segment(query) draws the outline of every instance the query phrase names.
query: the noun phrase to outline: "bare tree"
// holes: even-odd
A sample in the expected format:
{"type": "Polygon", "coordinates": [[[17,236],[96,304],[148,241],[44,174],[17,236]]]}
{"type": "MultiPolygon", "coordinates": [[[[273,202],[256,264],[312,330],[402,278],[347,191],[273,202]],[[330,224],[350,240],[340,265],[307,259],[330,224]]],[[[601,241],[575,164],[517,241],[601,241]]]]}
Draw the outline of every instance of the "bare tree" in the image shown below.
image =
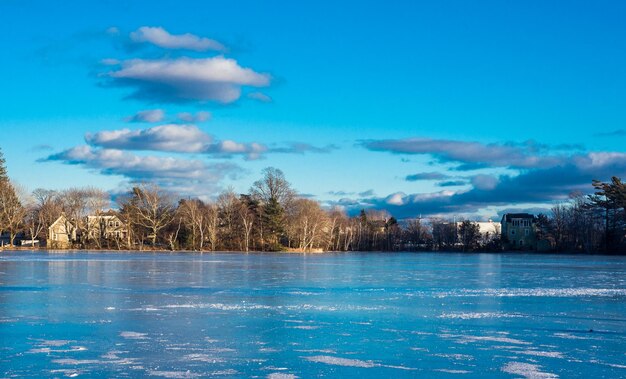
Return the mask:
{"type": "Polygon", "coordinates": [[[218,209],[216,205],[212,203],[208,203],[203,209],[205,221],[203,227],[205,228],[206,232],[205,232],[211,247],[211,251],[216,251],[218,244],[218,238],[219,218],[218,209]]]}
{"type": "Polygon", "coordinates": [[[22,205],[25,197],[25,192],[22,187],[16,185],[7,180],[4,180],[0,182],[0,231],[7,231],[9,234],[9,245],[13,246],[16,235],[20,232],[23,226],[26,213],[26,208],[22,205]]]}
{"type": "Polygon", "coordinates": [[[145,228],[148,232],[147,236],[150,241],[152,246],[156,245],[157,239],[160,231],[166,227],[172,220],[174,215],[175,205],[170,195],[154,184],[143,185],[133,188],[131,195],[122,205],[125,209],[126,216],[131,218],[133,224],[145,228]]]}
{"type": "Polygon", "coordinates": [[[297,248],[303,251],[309,251],[317,247],[322,245],[323,230],[326,225],[328,220],[325,212],[320,207],[318,202],[309,199],[299,198],[293,201],[293,208],[288,215],[288,223],[290,226],[290,241],[294,241],[297,248]]]}
{"type": "Polygon", "coordinates": [[[178,210],[179,210],[180,218],[187,229],[191,234],[191,246],[192,250],[198,250],[202,251],[205,238],[204,234],[206,229],[205,225],[206,223],[206,216],[205,205],[200,199],[195,199],[191,200],[182,200],[180,203],[178,210]]]}
{"type": "Polygon", "coordinates": [[[255,225],[255,221],[257,217],[255,210],[259,204],[250,197],[251,196],[245,195],[241,195],[237,212],[243,229],[243,244],[242,248],[247,253],[250,249],[250,243],[252,234],[253,226],[255,225]]]}

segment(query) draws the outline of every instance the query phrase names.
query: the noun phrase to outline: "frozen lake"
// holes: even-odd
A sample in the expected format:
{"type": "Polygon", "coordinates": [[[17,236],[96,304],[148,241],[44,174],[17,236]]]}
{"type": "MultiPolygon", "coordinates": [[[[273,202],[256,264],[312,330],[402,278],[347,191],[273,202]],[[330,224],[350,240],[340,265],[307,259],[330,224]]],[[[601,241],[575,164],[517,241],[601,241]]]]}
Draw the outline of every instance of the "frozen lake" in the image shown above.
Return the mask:
{"type": "Polygon", "coordinates": [[[277,379],[322,377],[335,378],[468,378],[472,377],[583,378],[626,378],[626,257],[505,254],[480,255],[391,253],[304,255],[289,254],[133,253],[104,252],[54,253],[5,252],[0,255],[0,377],[91,377],[232,378],[249,377],[277,379]]]}

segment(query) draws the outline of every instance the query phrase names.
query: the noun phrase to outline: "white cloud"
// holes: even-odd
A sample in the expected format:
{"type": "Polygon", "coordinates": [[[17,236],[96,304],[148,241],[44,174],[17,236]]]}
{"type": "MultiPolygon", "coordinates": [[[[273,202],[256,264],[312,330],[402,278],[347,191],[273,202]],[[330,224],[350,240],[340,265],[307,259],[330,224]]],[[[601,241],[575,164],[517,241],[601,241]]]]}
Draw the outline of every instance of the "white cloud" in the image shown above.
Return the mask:
{"type": "Polygon", "coordinates": [[[107,66],[114,66],[120,64],[120,62],[118,59],[110,58],[105,58],[100,61],[101,64],[107,66]]]}
{"type": "Polygon", "coordinates": [[[142,59],[134,59],[123,61],[119,70],[107,73],[115,85],[135,87],[135,91],[132,97],[146,100],[166,102],[215,101],[223,103],[230,103],[240,98],[242,86],[262,87],[270,85],[270,78],[268,74],[258,73],[249,68],[241,67],[236,60],[218,56],[217,57],[196,59],[185,57],[174,59],[146,60],[142,59]]]}
{"type": "Polygon", "coordinates": [[[212,39],[201,37],[188,33],[177,35],[170,34],[170,33],[161,27],[150,27],[144,26],[133,32],[130,35],[131,40],[135,42],[147,42],[163,48],[172,49],[184,49],[198,51],[214,50],[215,51],[222,51],[226,50],[222,44],[212,39]]]}
{"type": "Polygon", "coordinates": [[[135,130],[125,129],[109,131],[101,131],[93,134],[89,133],[85,136],[86,143],[93,145],[110,149],[137,150],[148,150],[178,152],[195,153],[204,151],[206,145],[212,143],[212,137],[199,129],[193,125],[185,125],[167,124],[141,130],[135,130]]]}
{"type": "Polygon", "coordinates": [[[132,183],[147,181],[153,181],[162,186],[185,195],[205,195],[209,192],[218,190],[219,182],[228,177],[234,178],[243,171],[240,167],[232,163],[222,162],[208,164],[199,160],[192,160],[169,157],[147,156],[142,156],[116,149],[99,149],[88,146],[78,146],[50,156],[43,161],[58,161],[68,164],[81,166],[91,170],[95,170],[105,175],[118,175],[126,178],[132,183]]]}
{"type": "Polygon", "coordinates": [[[137,112],[135,115],[125,118],[125,121],[130,122],[141,122],[154,123],[159,122],[163,120],[165,116],[165,112],[161,109],[155,109],[151,110],[145,110],[137,112]]]}
{"type": "Polygon", "coordinates": [[[400,192],[389,195],[385,200],[386,203],[392,205],[403,205],[406,194],[402,193],[403,192],[400,192]]]}
{"type": "Polygon", "coordinates": [[[272,102],[272,98],[269,96],[261,92],[250,92],[252,93],[248,93],[247,97],[251,99],[266,103],[272,102]]]}
{"type": "Polygon", "coordinates": [[[167,124],[138,130],[125,129],[87,133],[85,137],[86,142],[92,146],[109,149],[130,150],[146,150],[168,152],[206,154],[218,158],[225,158],[235,155],[242,155],[248,160],[260,159],[264,153],[279,153],[302,154],[306,152],[324,153],[333,150],[335,146],[319,148],[306,144],[292,142],[289,146],[269,148],[265,145],[257,142],[243,143],[230,140],[218,141],[194,125],[178,124],[167,124]]]}
{"type": "Polygon", "coordinates": [[[182,112],[177,114],[177,118],[181,121],[189,123],[196,122],[203,122],[208,121],[211,117],[211,113],[207,111],[199,111],[194,115],[193,113],[189,112],[182,112]]]}

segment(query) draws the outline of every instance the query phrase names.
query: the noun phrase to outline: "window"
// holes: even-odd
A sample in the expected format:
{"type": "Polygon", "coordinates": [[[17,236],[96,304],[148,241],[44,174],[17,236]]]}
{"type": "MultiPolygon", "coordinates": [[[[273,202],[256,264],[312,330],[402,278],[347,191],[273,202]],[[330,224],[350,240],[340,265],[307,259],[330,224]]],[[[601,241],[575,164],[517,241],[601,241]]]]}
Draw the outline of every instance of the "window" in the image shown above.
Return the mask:
{"type": "Polygon", "coordinates": [[[528,236],[530,235],[530,230],[531,229],[527,228],[525,230],[525,235],[528,236]]]}
{"type": "Polygon", "coordinates": [[[524,244],[524,241],[520,239],[519,244],[521,246],[525,245],[524,244]]]}
{"type": "Polygon", "coordinates": [[[513,228],[510,232],[511,235],[515,235],[515,231],[513,228]]]}
{"type": "Polygon", "coordinates": [[[120,222],[118,221],[116,221],[115,224],[116,227],[119,227],[120,226],[120,222]]]}

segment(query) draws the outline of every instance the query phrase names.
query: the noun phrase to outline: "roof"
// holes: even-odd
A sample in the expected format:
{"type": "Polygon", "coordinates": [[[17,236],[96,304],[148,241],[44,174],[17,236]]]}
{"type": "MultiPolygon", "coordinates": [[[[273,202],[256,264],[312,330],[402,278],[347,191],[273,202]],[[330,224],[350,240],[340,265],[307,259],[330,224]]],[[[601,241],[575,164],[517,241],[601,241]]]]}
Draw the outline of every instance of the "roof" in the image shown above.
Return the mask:
{"type": "Polygon", "coordinates": [[[533,215],[528,213],[505,213],[502,218],[502,222],[510,222],[512,218],[513,219],[530,219],[534,220],[537,218],[533,215]]]}

